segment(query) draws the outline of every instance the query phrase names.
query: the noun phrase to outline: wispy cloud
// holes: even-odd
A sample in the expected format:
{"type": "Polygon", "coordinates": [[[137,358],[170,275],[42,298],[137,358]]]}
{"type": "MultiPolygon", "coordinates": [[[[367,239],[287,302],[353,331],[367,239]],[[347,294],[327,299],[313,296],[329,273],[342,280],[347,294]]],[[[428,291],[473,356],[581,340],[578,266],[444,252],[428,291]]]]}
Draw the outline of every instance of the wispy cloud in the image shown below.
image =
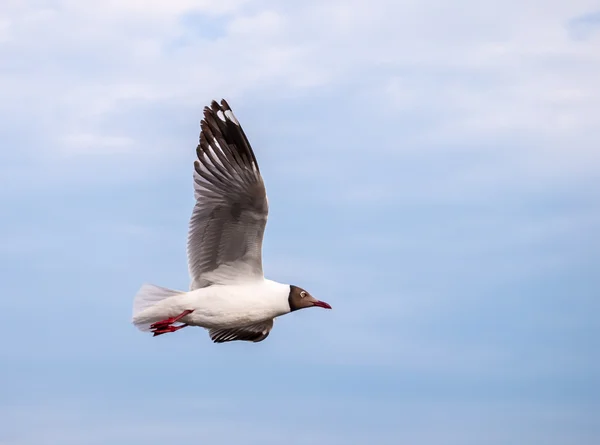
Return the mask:
{"type": "Polygon", "coordinates": [[[363,0],[316,2],[175,0],[87,2],[56,0],[44,2],[3,2],[0,9],[0,175],[2,296],[3,330],[10,340],[1,344],[3,393],[0,410],[9,428],[0,432],[0,442],[12,445],[198,440],[256,443],[342,443],[504,444],[521,440],[552,445],[597,443],[600,433],[592,414],[598,412],[600,364],[596,352],[598,300],[600,153],[600,64],[597,13],[590,1],[474,2],[363,0]],[[258,344],[213,345],[201,329],[185,330],[170,338],[142,336],[129,323],[131,297],[143,282],[187,288],[185,234],[192,205],[192,166],[203,105],[222,97],[228,98],[255,148],[267,186],[271,208],[264,247],[265,269],[269,278],[299,284],[332,304],[335,311],[292,314],[278,321],[268,341],[258,344]]]}
{"type": "Polygon", "coordinates": [[[71,134],[66,136],[64,145],[67,150],[64,154],[69,155],[96,155],[98,154],[109,155],[116,152],[130,151],[135,143],[132,138],[120,136],[110,136],[86,133],[80,133],[78,134],[71,134]]]}

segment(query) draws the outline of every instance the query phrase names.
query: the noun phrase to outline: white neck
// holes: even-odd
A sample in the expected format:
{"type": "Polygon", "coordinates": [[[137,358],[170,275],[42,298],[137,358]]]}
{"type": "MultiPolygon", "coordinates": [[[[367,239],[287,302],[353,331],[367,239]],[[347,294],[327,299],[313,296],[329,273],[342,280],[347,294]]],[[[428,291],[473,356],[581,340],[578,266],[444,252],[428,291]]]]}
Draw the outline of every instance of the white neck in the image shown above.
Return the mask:
{"type": "Polygon", "coordinates": [[[282,309],[282,314],[290,312],[290,307],[288,302],[290,291],[290,285],[281,283],[268,279],[264,279],[263,285],[266,287],[267,293],[273,300],[276,305],[282,309]]]}

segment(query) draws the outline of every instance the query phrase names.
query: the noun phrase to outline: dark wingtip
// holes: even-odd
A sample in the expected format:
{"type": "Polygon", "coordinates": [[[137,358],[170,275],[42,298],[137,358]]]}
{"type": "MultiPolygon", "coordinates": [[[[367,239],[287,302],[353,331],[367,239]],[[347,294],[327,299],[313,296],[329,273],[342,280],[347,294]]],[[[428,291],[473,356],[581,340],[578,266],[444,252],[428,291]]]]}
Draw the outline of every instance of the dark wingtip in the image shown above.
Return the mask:
{"type": "Polygon", "coordinates": [[[215,113],[221,110],[221,108],[219,104],[216,100],[212,100],[210,105],[210,109],[211,109],[213,113],[215,113]]]}
{"type": "Polygon", "coordinates": [[[222,106],[224,110],[231,110],[231,108],[228,103],[223,97],[221,100],[221,106],[222,106]]]}
{"type": "Polygon", "coordinates": [[[200,123],[201,130],[200,135],[200,151],[204,151],[204,149],[211,145],[214,138],[218,139],[221,144],[227,144],[229,147],[222,147],[221,151],[225,151],[224,156],[228,158],[228,162],[237,164],[242,170],[252,164],[260,175],[260,169],[256,157],[246,136],[239,122],[235,116],[232,116],[233,111],[225,98],[221,98],[220,105],[216,100],[212,100],[209,106],[205,106],[203,110],[203,118],[200,123]],[[203,143],[203,133],[208,140],[205,148],[203,143]],[[219,112],[224,116],[219,117],[219,112]],[[228,111],[229,116],[224,115],[228,111]]]}

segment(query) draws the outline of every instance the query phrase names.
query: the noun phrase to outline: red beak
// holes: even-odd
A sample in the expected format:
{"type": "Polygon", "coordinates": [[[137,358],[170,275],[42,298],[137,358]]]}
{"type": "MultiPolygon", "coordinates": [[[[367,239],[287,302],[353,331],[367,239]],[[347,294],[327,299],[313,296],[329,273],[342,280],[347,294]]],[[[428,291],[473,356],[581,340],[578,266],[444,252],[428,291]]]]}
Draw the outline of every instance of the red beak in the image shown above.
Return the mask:
{"type": "Polygon", "coordinates": [[[328,303],[321,301],[318,300],[313,303],[313,306],[316,306],[321,307],[327,309],[332,309],[330,305],[328,303]]]}

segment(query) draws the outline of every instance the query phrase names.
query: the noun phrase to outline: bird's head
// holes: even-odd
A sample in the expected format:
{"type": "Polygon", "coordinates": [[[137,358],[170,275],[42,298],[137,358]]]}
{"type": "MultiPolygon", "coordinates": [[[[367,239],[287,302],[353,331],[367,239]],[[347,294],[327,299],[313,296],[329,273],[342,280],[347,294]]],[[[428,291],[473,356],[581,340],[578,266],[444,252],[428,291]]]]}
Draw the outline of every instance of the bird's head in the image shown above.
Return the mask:
{"type": "Polygon", "coordinates": [[[327,309],[331,309],[331,306],[327,303],[316,299],[307,291],[299,287],[294,285],[290,285],[290,291],[288,300],[291,312],[296,310],[315,306],[327,309]]]}

